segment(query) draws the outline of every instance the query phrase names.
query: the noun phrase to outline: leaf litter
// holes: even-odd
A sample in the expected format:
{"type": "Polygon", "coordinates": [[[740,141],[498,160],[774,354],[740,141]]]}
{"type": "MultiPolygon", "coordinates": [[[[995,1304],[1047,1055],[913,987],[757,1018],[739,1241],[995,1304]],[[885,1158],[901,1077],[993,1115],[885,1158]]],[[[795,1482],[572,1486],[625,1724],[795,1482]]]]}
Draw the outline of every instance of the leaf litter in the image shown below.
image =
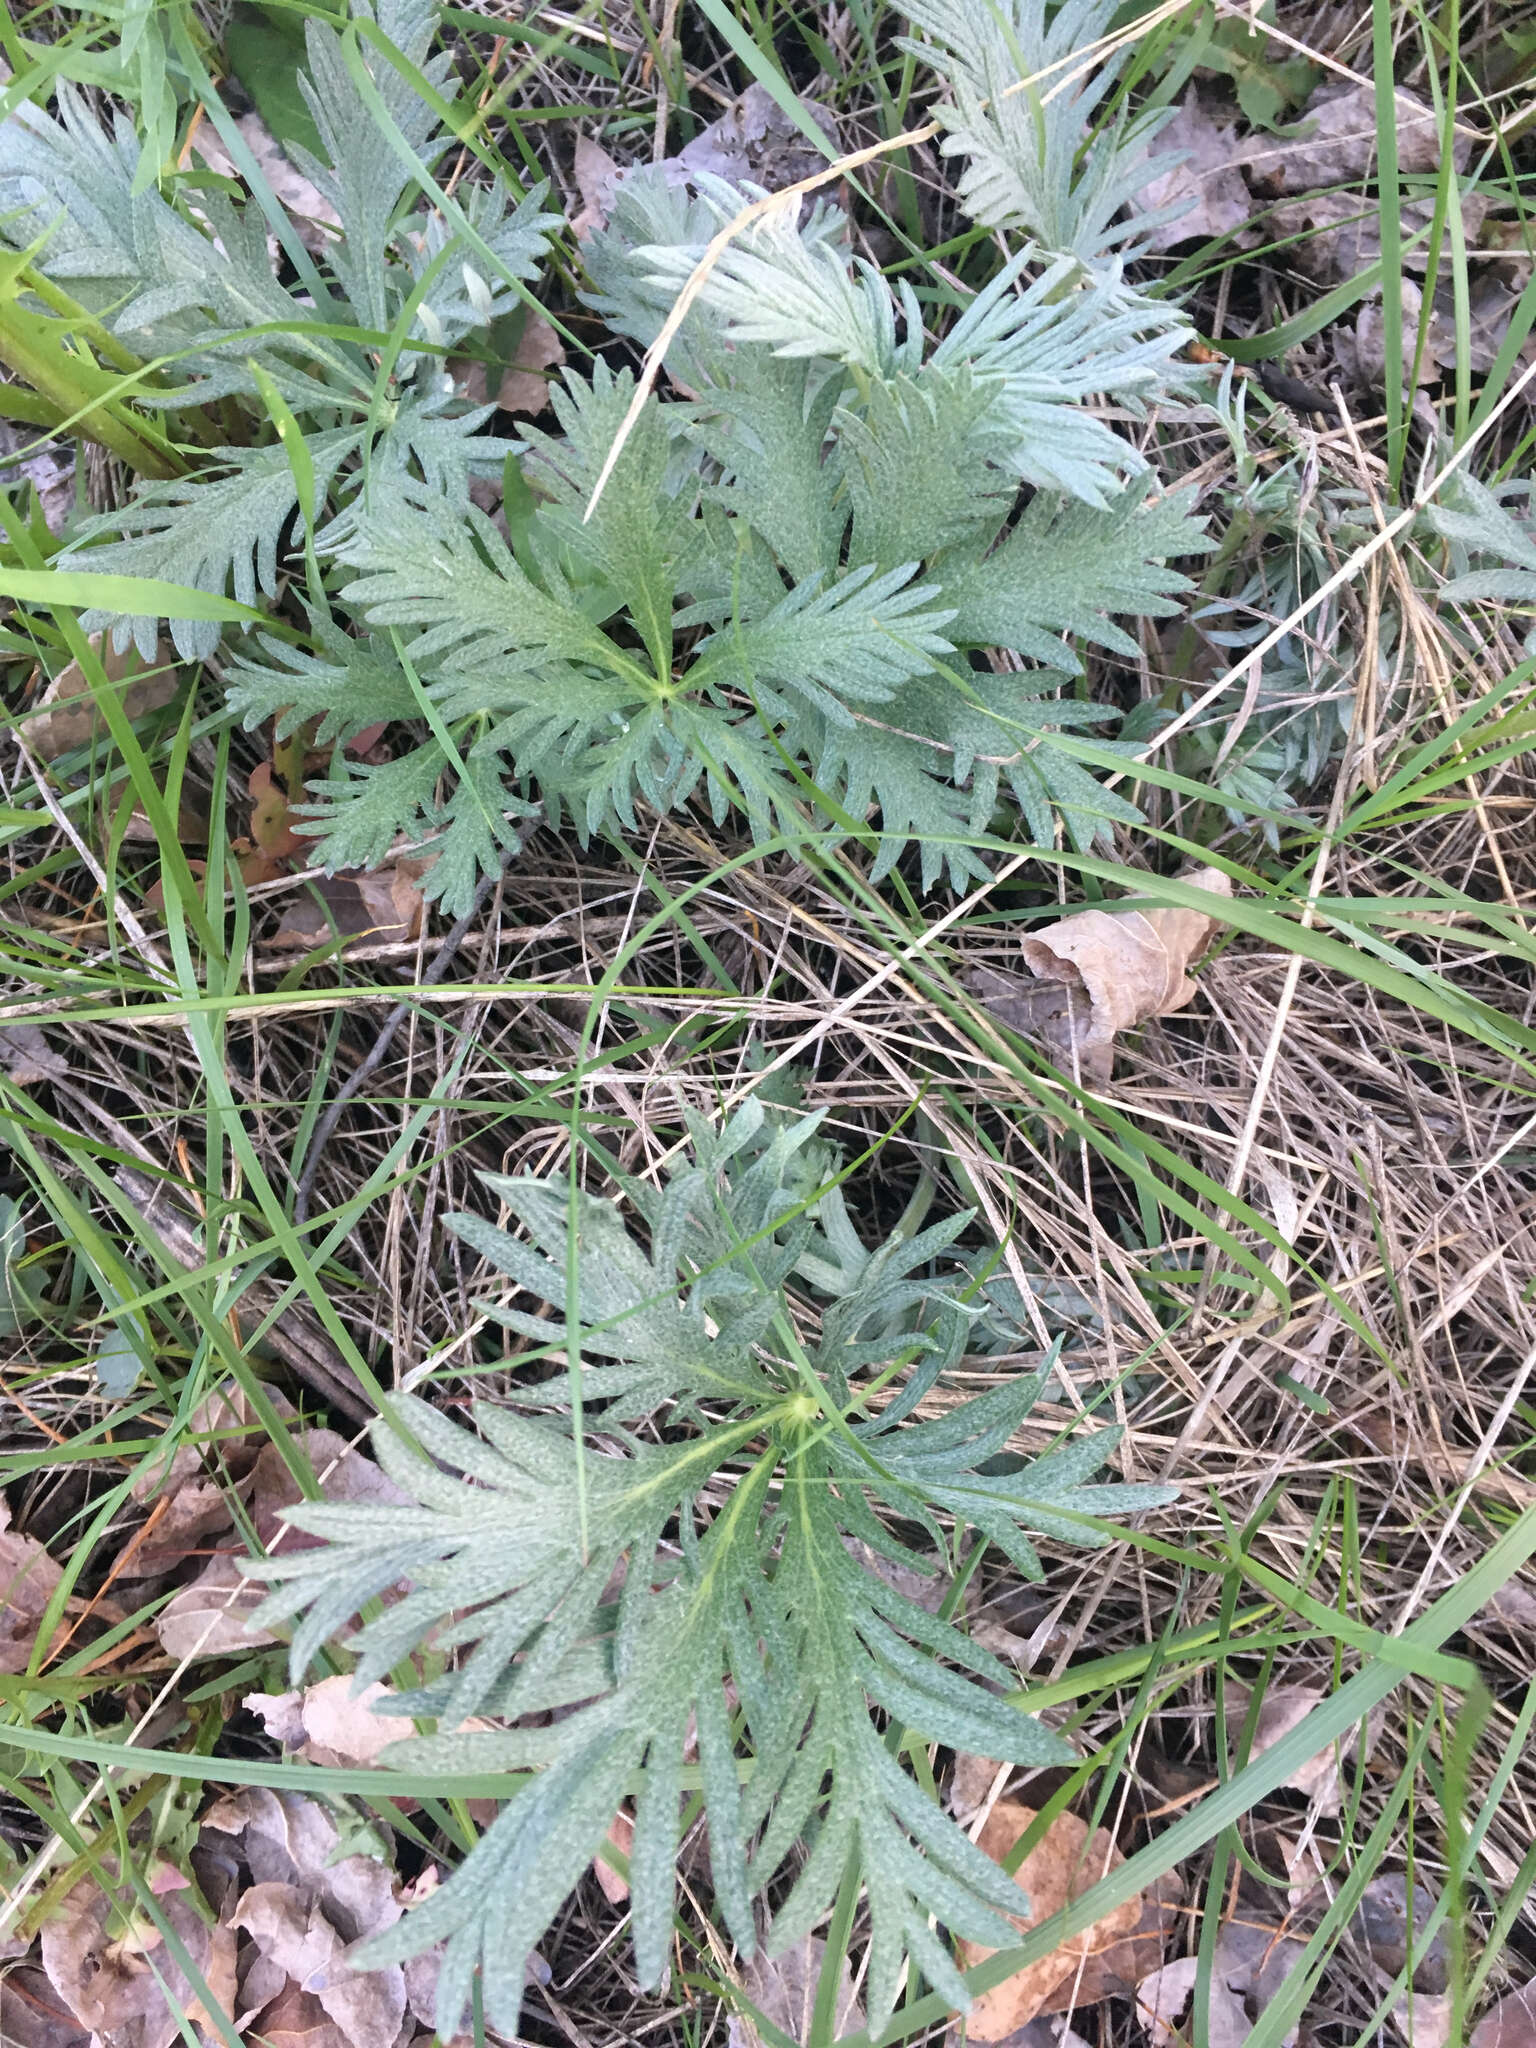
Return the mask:
{"type": "MultiPolygon", "coordinates": [[[[1216,915],[1174,906],[1146,911],[1084,909],[1035,930],[1021,942],[1028,979],[979,969],[968,983],[994,1016],[1060,1058],[1065,1069],[1097,1087],[1111,1079],[1116,1039],[1121,1033],[1185,1007],[1199,991],[1187,972],[1208,946],[1219,922],[1216,915]]],[[[1231,882],[1224,872],[1207,867],[1180,878],[1218,897],[1230,897],[1231,882]]]]}

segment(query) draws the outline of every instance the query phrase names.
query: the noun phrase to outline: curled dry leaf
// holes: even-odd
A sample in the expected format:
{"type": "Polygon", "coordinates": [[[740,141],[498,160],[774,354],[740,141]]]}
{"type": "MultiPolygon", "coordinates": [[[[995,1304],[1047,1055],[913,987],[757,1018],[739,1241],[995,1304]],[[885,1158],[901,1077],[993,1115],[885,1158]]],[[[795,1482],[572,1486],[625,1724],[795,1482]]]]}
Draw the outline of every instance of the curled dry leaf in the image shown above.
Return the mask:
{"type": "MultiPolygon", "coordinates": [[[[78,661],[71,661],[47,686],[36,713],[18,725],[29,748],[39,759],[51,761],[72,750],[104,743],[109,739],[109,727],[78,661]]],[[[146,663],[132,643],[119,653],[113,650],[108,636],[98,634],[90,641],[126,715],[131,721],[166,706],[175,696],[181,683],[170,641],[161,638],[153,663],[146,663]]]]}
{"type": "MultiPolygon", "coordinates": [[[[1206,949],[1219,920],[1198,910],[1175,907],[1145,911],[1084,909],[1038,929],[1021,943],[1031,982],[986,971],[970,978],[971,987],[1002,1022],[1036,1040],[1092,1085],[1103,1086],[1111,1079],[1116,1034],[1185,1007],[1198,991],[1186,972],[1206,949]]],[[[1221,870],[1203,868],[1179,878],[1219,899],[1231,897],[1231,881],[1221,870]]]]}
{"type": "Polygon", "coordinates": [[[262,1718],[268,1735],[307,1762],[334,1767],[373,1766],[384,1749],[411,1733],[411,1724],[373,1712],[374,1701],[392,1696],[394,1689],[375,1682],[353,1696],[353,1678],[339,1673],[300,1690],[279,1695],[247,1694],[242,1704],[262,1718]]]}
{"type": "MultiPolygon", "coordinates": [[[[1068,1938],[1052,1953],[1018,1972],[974,2002],[968,2021],[968,2036],[978,2042],[998,2043],[1039,2014],[1062,1981],[1076,1977],[1082,1962],[1138,1929],[1143,1907],[1139,1897],[1123,1902],[1082,1933],[1068,1938]]],[[[1059,1814],[1016,1871],[1016,1881],[1027,1899],[1028,1912],[1014,1921],[1022,1933],[1040,1924],[1088,1891],[1125,1860],[1105,1830],[1091,1831],[1077,1815],[1059,1814]]],[[[982,1850],[1001,1865],[1037,1816],[1036,1811],[1013,1800],[999,1800],[977,1840],[982,1850]]],[[[996,1951],[963,1940],[958,1944],[962,1969],[976,1966],[996,1951]]]]}

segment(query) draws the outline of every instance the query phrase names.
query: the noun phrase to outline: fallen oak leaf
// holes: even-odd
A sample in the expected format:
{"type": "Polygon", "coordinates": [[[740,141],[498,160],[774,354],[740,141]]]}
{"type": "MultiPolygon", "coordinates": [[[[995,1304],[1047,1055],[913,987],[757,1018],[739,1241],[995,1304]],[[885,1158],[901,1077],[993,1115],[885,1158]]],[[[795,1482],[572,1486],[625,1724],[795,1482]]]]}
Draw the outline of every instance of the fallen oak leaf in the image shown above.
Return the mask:
{"type": "MultiPolygon", "coordinates": [[[[1038,2015],[1063,1981],[1075,1978],[1083,1961],[1137,1930],[1143,1916],[1140,1895],[1116,1906],[1086,1930],[1063,1941],[1057,1949],[1025,1967],[974,2001],[968,2020],[969,2039],[989,2043],[1001,2041],[1038,2015]]],[[[1092,1888],[1125,1860],[1105,1830],[1092,1830],[1076,1815],[1063,1812],[1054,1819],[1014,1872],[1028,1910],[1013,1921],[1022,1933],[1040,1925],[1092,1888]]],[[[997,1801],[977,1840],[979,1848],[1001,1865],[1038,1817],[1036,1810],[1007,1799],[997,1801]]],[[[962,1939],[957,1946],[962,1969],[986,1961],[995,1951],[962,1939]]]]}
{"type": "MultiPolygon", "coordinates": [[[[1198,991],[1186,972],[1205,950],[1219,919],[1198,910],[1176,906],[1145,911],[1082,909],[1041,928],[1021,942],[1031,982],[986,971],[970,977],[970,985],[999,1020],[1046,1046],[1091,1085],[1103,1086],[1111,1079],[1116,1034],[1185,1007],[1198,991]]],[[[1224,872],[1204,867],[1179,879],[1218,898],[1231,897],[1231,882],[1224,872]]]]}

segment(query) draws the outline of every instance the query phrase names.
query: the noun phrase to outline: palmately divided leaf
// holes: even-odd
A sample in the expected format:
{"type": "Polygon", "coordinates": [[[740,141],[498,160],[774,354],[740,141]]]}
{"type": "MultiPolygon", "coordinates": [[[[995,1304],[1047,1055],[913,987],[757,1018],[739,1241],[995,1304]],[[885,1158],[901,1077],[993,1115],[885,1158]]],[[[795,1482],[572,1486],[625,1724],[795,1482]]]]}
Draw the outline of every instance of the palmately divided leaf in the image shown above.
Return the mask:
{"type": "MultiPolygon", "coordinates": [[[[144,486],[126,508],[100,517],[84,529],[68,563],[98,573],[153,578],[222,594],[231,583],[236,600],[254,606],[259,592],[271,596],[277,588],[279,543],[297,507],[299,491],[286,449],[279,443],[260,449],[225,448],[213,452],[234,473],[217,479],[176,480],[144,486]],[[96,534],[126,530],[121,538],[90,547],[96,534]]],[[[358,446],[357,430],[337,429],[316,436],[307,444],[315,480],[314,511],[338,466],[358,446]]],[[[182,659],[204,659],[216,650],[221,628],[213,621],[171,620],[170,634],[182,659]]],[[[119,638],[130,629],[142,655],[152,660],[160,629],[155,618],[137,618],[119,626],[119,638]]],[[[88,612],[84,617],[88,631],[105,623],[107,615],[88,612]]]]}
{"type": "Polygon", "coordinates": [[[293,1638],[294,1675],[370,1598],[400,1581],[409,1589],[351,1637],[364,1684],[429,1642],[445,1673],[390,1701],[394,1713],[437,1719],[440,1734],[392,1746],[386,1761],[416,1773],[504,1768],[532,1774],[448,1883],[360,1954],[373,1967],[446,1943],[436,2019],[452,2035],[479,1971],[489,2023],[515,2031],[526,1959],[628,1798],[636,1816],[630,1871],[637,1970],[644,1985],[661,1981],[670,1948],[685,1742],[694,1729],[716,1907],[743,1955],[756,1941],[755,1903],[799,1843],[806,1852],[772,1924],[770,1945],[784,1949],[825,1914],[852,1856],[868,1887],[870,2021],[888,2016],[908,1962],[960,2007],[967,1998],[944,1935],[1003,1946],[1019,1893],[896,1761],[889,1729],[1023,1763],[1070,1762],[1071,1746],[1008,1703],[1008,1667],[859,1563],[856,1545],[925,1567],[878,1517],[884,1508],[943,1547],[941,1515],[982,1531],[1025,1569],[1040,1570],[1028,1531],[1075,1543],[1105,1540],[1100,1516],[1164,1502],[1167,1491],[1087,1485],[1114,1433],[1068,1443],[1045,1461],[983,1476],[1039,1394],[1041,1375],[1025,1376],[921,1424],[912,1408],[962,1351],[973,1312],[955,1297],[965,1267],[942,1271],[966,1214],[868,1251],[856,1237],[816,1118],[770,1117],[755,1099],[717,1130],[694,1118],[695,1154],[663,1188],[636,1187],[651,1247],[647,1253],[612,1204],[577,1198],[559,1182],[497,1178],[489,1188],[527,1237],[463,1216],[452,1227],[512,1284],[490,1312],[545,1352],[565,1350],[570,1328],[532,1312],[541,1301],[580,1322],[585,1435],[572,1437],[565,1371],[541,1361],[507,1406],[477,1404],[470,1432],[413,1397],[394,1398],[374,1434],[379,1461],[410,1506],[305,1503],[286,1514],[322,1545],[251,1567],[273,1585],[256,1623],[302,1618],[293,1638]],[[865,1375],[914,1358],[906,1386],[864,1415],[865,1375]],[[814,1335],[787,1288],[797,1272],[829,1288],[814,1335]],[[479,1733],[460,1724],[490,1714],[509,1725],[479,1733]]]}
{"type": "Polygon", "coordinates": [[[1188,579],[1168,562],[1208,550],[1210,543],[1185,501],[1170,493],[1151,504],[1145,479],[1102,509],[1041,494],[1032,499],[1002,543],[979,561],[953,555],[936,564],[945,602],[955,607],[951,631],[959,643],[1010,648],[1072,675],[1081,671],[1066,634],[1135,657],[1138,644],[1112,621],[1114,612],[1166,617],[1178,609],[1176,599],[1189,589],[1188,579]]]}
{"type": "Polygon", "coordinates": [[[1095,67],[1080,57],[1105,35],[1117,11],[1116,0],[1065,0],[1047,21],[1047,0],[907,0],[904,10],[923,36],[904,45],[946,80],[954,97],[933,110],[946,132],[940,153],[970,159],[958,183],[961,204],[983,227],[1012,229],[1092,267],[1112,251],[1128,252],[1138,237],[1177,215],[1177,207],[1117,222],[1131,197],[1178,162],[1173,156],[1149,157],[1147,148],[1170,116],[1167,111],[1110,118],[1084,147],[1084,131],[1124,63],[1123,54],[1095,67]]]}

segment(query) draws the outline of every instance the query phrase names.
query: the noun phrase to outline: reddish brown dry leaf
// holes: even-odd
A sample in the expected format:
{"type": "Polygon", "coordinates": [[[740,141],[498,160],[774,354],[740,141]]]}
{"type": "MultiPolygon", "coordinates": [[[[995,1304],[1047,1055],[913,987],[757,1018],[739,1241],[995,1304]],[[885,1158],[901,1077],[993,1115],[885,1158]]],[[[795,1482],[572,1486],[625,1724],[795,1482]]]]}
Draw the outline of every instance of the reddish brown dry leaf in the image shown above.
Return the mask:
{"type": "Polygon", "coordinates": [[[89,2029],[82,2028],[41,1969],[26,1965],[6,1972],[0,1979],[0,2039],[7,2048],[86,2048],[90,2038],[89,2029]]]}
{"type": "MultiPolygon", "coordinates": [[[[1026,1967],[974,2002],[968,2021],[969,2038],[981,2042],[999,2042],[1039,2014],[1063,1979],[1075,1977],[1082,1961],[1137,1930],[1142,1917],[1140,1896],[1122,1903],[1082,1933],[1069,1938],[1051,1954],[1026,1967]]],[[[1105,1830],[1092,1831],[1076,1815],[1059,1814],[1015,1874],[1027,1901],[1028,1913],[1014,1921],[1022,1933],[1043,1922],[1089,1890],[1125,1860],[1105,1830]]],[[[984,1852],[1001,1864],[1038,1816],[1035,1810],[1011,1800],[999,1800],[977,1840],[984,1852]]],[[[996,1952],[962,1940],[958,1946],[962,1969],[972,1967],[996,1952]]]]}
{"type": "Polygon", "coordinates": [[[1485,2014],[1472,2034],[1470,2048],[1536,2048],[1536,1979],[1505,1997],[1485,2014]]]}
{"type": "MultiPolygon", "coordinates": [[[[50,761],[71,750],[106,742],[110,732],[79,663],[71,661],[48,686],[41,699],[38,712],[19,726],[24,740],[38,758],[50,761]]],[[[109,681],[116,685],[119,702],[130,721],[161,708],[174,698],[180,685],[173,646],[162,637],[153,663],[146,664],[132,643],[120,653],[112,651],[109,635],[92,635],[91,646],[101,660],[109,681]]]]}
{"type": "Polygon", "coordinates": [[[261,761],[248,776],[248,792],[251,800],[250,836],[259,852],[272,862],[291,859],[313,850],[313,841],[293,831],[289,795],[275,776],[272,761],[261,761]]]}
{"type": "Polygon", "coordinates": [[[612,202],[614,183],[620,173],[619,165],[595,140],[583,134],[577,137],[574,150],[573,175],[582,204],[570,223],[577,242],[607,226],[607,208],[612,202]]]}
{"type": "Polygon", "coordinates": [[[0,1672],[24,1672],[30,1659],[39,1622],[62,1578],[62,1570],[37,1539],[10,1530],[10,1508],[0,1495],[0,1672]]]}
{"type": "Polygon", "coordinates": [[[997,1784],[999,1771],[1013,1769],[987,1757],[957,1751],[951,1770],[947,1795],[950,1811],[963,1826],[967,1826],[991,1797],[993,1786],[997,1784]]]}
{"type": "MultiPolygon", "coordinates": [[[[110,1901],[95,1883],[87,1881],[70,1892],[60,1916],[44,1925],[40,1942],[43,1967],[56,1993],[84,2028],[125,2048],[167,2048],[179,2035],[179,2014],[207,2024],[211,2019],[155,1927],[134,1922],[127,1934],[109,1941],[106,1933],[110,1901]]],[[[167,1920],[226,2018],[231,2012],[236,1994],[236,1942],[230,1928],[206,1925],[185,1895],[168,1897],[163,1908],[167,1920]]]]}
{"type": "Polygon", "coordinates": [[[547,373],[557,370],[567,361],[563,345],[553,326],[542,315],[531,313],[524,328],[514,359],[502,376],[497,396],[498,406],[512,414],[533,416],[541,412],[549,405],[550,377],[547,373]]]}
{"type": "MultiPolygon", "coordinates": [[[[1065,1071],[1077,1071],[1090,1085],[1105,1086],[1111,1077],[1116,1034],[1184,1007],[1198,993],[1186,970],[1204,951],[1218,922],[1214,916],[1181,907],[1144,912],[1085,909],[1044,927],[1023,940],[1024,961],[1033,981],[987,973],[972,977],[972,986],[998,1018],[1058,1054],[1065,1071]]],[[[1179,879],[1219,897],[1231,896],[1231,880],[1221,871],[1204,867],[1179,879]]]]}
{"type": "Polygon", "coordinates": [[[1140,1916],[1136,1925],[1084,1959],[1080,1973],[1076,1968],[1058,1982],[1041,2007],[1041,2015],[1091,2007],[1110,1998],[1130,1995],[1145,1978],[1160,1968],[1183,1919],[1184,1886],[1176,1871],[1165,1872],[1139,1897],[1140,1916]]]}
{"type": "MultiPolygon", "coordinates": [[[[630,1888],[627,1880],[600,1853],[593,1858],[594,1873],[605,1896],[612,1905],[621,1905],[628,1899],[630,1888]]],[[[606,1840],[627,1858],[632,1850],[634,1835],[634,1821],[627,1809],[621,1808],[616,1814],[608,1830],[606,1840]]]]}
{"type": "Polygon", "coordinates": [[[319,2001],[290,1982],[285,1990],[262,2012],[248,2031],[247,2038],[265,2043],[268,2048],[352,2048],[344,2032],[319,2001]]]}
{"type": "Polygon", "coordinates": [[[271,942],[275,947],[301,945],[309,949],[330,943],[339,932],[348,942],[341,947],[343,958],[365,944],[411,943],[420,935],[426,908],[418,885],[429,864],[402,858],[380,869],[317,877],[308,887],[315,893],[299,896],[286,908],[281,926],[271,942]]]}
{"type": "MultiPolygon", "coordinates": [[[[130,1552],[120,1569],[127,1578],[157,1576],[178,1566],[206,1535],[233,1525],[231,1495],[244,1496],[266,1434],[253,1426],[253,1412],[245,1392],[231,1384],[219,1389],[199,1403],[168,1466],[156,1464],[133,1480],[131,1491],[136,1501],[166,1503],[146,1540],[130,1552]]],[[[269,1388],[266,1394],[280,1416],[291,1419],[296,1412],[281,1391],[269,1388]]]]}

